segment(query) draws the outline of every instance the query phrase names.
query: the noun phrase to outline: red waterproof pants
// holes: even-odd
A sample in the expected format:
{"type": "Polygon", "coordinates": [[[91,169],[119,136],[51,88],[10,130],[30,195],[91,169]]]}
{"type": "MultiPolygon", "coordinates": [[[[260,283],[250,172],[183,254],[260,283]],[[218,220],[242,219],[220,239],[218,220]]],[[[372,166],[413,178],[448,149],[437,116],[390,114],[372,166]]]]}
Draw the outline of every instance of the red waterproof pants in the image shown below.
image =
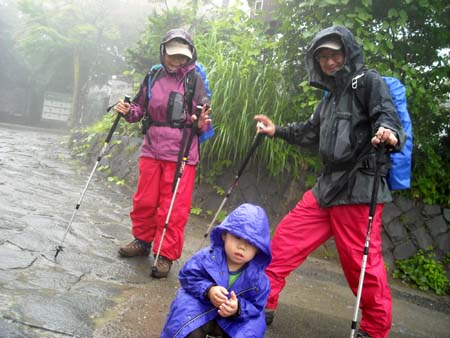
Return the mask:
{"type": "MultiPolygon", "coordinates": [[[[321,209],[310,189],[304,195],[302,199],[283,219],[277,227],[271,243],[271,248],[273,259],[266,272],[270,280],[271,289],[267,305],[267,309],[276,309],[278,303],[279,295],[286,283],[286,277],[304,262],[308,255],[332,236],[334,237],[341,264],[348,283],[352,291],[356,296],[358,286],[368,224],[369,206],[364,204],[335,206],[321,209]]],[[[376,209],[372,226],[369,251],[364,280],[360,305],[362,312],[360,328],[368,333],[374,338],[384,338],[388,335],[392,322],[392,307],[391,296],[382,254],[381,231],[381,219],[383,204],[378,204],[376,209]]]]}
{"type": "MultiPolygon", "coordinates": [[[[149,243],[153,242],[153,251],[156,255],[159,246],[167,215],[173,195],[172,188],[177,163],[173,162],[156,160],[151,158],[141,157],[139,163],[139,177],[137,190],[133,197],[133,208],[130,214],[132,225],[132,234],[134,237],[149,243]]],[[[186,165],[182,175],[168,225],[161,248],[160,255],[161,255],[171,260],[175,260],[181,257],[184,241],[184,229],[187,222],[191,207],[192,195],[195,178],[195,171],[196,167],[191,165],[186,165]]]]}

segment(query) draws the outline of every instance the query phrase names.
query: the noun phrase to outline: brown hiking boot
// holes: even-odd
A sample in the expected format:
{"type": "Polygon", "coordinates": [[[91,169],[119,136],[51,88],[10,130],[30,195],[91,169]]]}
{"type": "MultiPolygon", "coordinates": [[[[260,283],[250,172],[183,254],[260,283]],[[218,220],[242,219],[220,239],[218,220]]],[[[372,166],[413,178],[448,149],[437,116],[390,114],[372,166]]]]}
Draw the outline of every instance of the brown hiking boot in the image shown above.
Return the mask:
{"type": "Polygon", "coordinates": [[[119,248],[118,252],[121,256],[126,257],[144,256],[148,256],[150,254],[151,244],[152,243],[147,243],[138,239],[136,239],[123,247],[119,248]]]}
{"type": "Polygon", "coordinates": [[[357,330],[359,331],[357,332],[355,338],[371,338],[371,336],[367,333],[361,330],[357,330]]]}
{"type": "Polygon", "coordinates": [[[159,256],[156,266],[153,266],[151,272],[151,276],[155,278],[163,278],[167,277],[172,265],[172,261],[163,256],[159,256]]]}
{"type": "Polygon", "coordinates": [[[275,311],[275,310],[266,308],[265,311],[265,315],[266,325],[269,326],[271,325],[274,319],[275,311]]]}

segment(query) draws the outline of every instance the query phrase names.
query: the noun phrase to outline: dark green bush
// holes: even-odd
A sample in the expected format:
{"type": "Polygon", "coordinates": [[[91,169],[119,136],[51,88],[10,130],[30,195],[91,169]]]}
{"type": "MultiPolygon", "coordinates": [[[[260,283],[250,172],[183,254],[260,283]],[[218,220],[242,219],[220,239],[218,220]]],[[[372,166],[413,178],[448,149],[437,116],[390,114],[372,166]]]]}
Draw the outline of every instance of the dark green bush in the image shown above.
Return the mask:
{"type": "Polygon", "coordinates": [[[446,275],[443,264],[441,262],[437,261],[434,253],[431,248],[425,250],[421,250],[414,256],[404,260],[400,260],[396,262],[396,268],[393,274],[394,278],[397,278],[422,290],[432,290],[439,295],[443,295],[450,292],[450,283],[446,275]]]}

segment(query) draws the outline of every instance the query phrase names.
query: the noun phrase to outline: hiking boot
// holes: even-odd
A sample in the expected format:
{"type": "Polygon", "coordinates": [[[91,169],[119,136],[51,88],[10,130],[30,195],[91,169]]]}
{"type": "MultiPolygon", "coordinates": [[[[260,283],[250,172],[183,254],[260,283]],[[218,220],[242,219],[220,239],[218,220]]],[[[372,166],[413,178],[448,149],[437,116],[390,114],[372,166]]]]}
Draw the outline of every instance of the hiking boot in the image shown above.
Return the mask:
{"type": "Polygon", "coordinates": [[[138,239],[136,239],[131,242],[125,246],[119,248],[118,253],[123,257],[147,256],[150,254],[151,244],[138,239]]]}
{"type": "Polygon", "coordinates": [[[151,274],[152,277],[157,278],[162,278],[167,277],[172,265],[172,261],[163,256],[159,256],[158,260],[156,265],[152,267],[151,274]]]}
{"type": "Polygon", "coordinates": [[[372,338],[369,334],[361,330],[358,330],[358,331],[355,336],[355,338],[372,338]]]}
{"type": "Polygon", "coordinates": [[[272,324],[274,317],[275,310],[271,309],[266,309],[265,311],[265,315],[266,325],[269,326],[272,324]]]}

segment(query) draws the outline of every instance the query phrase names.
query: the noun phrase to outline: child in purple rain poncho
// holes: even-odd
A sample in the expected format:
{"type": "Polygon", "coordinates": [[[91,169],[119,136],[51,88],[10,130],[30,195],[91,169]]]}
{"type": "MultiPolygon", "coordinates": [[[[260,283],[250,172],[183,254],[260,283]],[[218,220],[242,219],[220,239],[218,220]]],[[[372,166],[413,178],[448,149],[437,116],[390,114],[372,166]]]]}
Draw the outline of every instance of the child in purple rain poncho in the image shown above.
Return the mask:
{"type": "Polygon", "coordinates": [[[207,337],[256,338],[263,338],[266,328],[264,310],[270,288],[269,281],[264,272],[271,260],[270,247],[270,229],[266,213],[262,208],[251,204],[243,204],[230,213],[223,222],[211,232],[211,246],[201,250],[186,262],[180,271],[179,276],[181,286],[172,304],[163,330],[161,334],[161,338],[203,338],[207,337]]]}

